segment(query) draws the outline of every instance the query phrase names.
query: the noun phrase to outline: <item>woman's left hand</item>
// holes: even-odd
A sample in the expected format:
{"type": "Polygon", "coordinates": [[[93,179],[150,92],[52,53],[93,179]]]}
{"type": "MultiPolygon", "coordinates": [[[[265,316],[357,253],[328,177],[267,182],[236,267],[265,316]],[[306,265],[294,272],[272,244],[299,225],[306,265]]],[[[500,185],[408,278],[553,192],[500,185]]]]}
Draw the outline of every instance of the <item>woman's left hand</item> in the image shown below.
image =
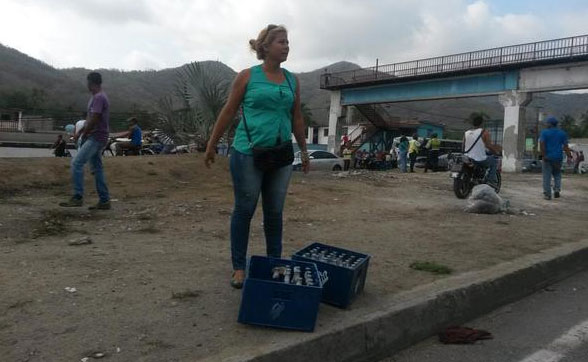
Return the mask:
{"type": "Polygon", "coordinates": [[[302,170],[306,175],[309,171],[310,167],[310,158],[307,150],[302,150],[300,154],[301,160],[301,166],[302,170]]]}
{"type": "Polygon", "coordinates": [[[206,168],[210,169],[211,168],[211,164],[215,162],[215,158],[216,152],[212,149],[207,148],[205,155],[204,161],[206,168]]]}
{"type": "Polygon", "coordinates": [[[310,161],[308,160],[302,162],[302,172],[303,170],[304,174],[308,174],[308,173],[310,169],[310,161]]]}

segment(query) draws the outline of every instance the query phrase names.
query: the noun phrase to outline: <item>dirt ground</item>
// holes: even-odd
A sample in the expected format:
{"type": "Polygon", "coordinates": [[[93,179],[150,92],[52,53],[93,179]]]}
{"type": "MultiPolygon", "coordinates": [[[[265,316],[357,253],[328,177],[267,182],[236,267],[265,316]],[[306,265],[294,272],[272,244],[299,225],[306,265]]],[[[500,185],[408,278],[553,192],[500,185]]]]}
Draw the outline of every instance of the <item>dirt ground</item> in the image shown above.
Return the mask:
{"type": "MultiPolygon", "coordinates": [[[[99,351],[110,361],[185,361],[206,358],[220,360],[244,350],[258,352],[280,341],[298,339],[305,333],[274,330],[241,325],[236,322],[241,292],[230,288],[229,222],[233,200],[227,160],[220,158],[210,171],[203,167],[201,155],[108,158],[104,160],[114,205],[111,211],[91,212],[84,208],[63,210],[56,205],[70,194],[68,159],[0,159],[0,360],[5,361],[78,361],[99,351]],[[84,237],[91,237],[91,245],[68,245],[84,237]]],[[[368,173],[346,177],[330,173],[295,174],[291,183],[284,216],[284,256],[288,256],[313,240],[372,254],[365,292],[347,311],[321,304],[317,326],[318,331],[340,324],[351,314],[375,312],[387,297],[443,277],[408,268],[413,261],[432,261],[451,267],[456,274],[479,269],[586,237],[588,201],[588,177],[564,176],[562,198],[549,202],[542,199],[540,175],[505,175],[501,195],[510,200],[511,207],[526,212],[513,215],[473,215],[462,212],[467,201],[457,199],[451,190],[451,180],[447,173],[423,174],[421,169],[415,174],[401,174],[396,171],[368,173]]],[[[264,254],[263,234],[259,209],[252,224],[250,254],[264,254]]],[[[96,200],[91,178],[87,178],[87,205],[96,200]]]]}

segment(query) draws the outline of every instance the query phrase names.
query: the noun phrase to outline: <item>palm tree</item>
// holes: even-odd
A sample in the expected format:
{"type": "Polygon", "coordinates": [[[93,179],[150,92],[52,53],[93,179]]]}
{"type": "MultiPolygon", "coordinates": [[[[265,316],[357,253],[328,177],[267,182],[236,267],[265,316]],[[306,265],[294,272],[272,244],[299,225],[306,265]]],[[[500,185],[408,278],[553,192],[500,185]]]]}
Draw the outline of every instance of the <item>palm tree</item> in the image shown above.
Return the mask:
{"type": "Polygon", "coordinates": [[[475,118],[482,117],[483,120],[486,121],[490,120],[490,116],[485,112],[483,111],[479,111],[477,112],[473,112],[470,114],[466,120],[466,122],[471,123],[475,118]]]}
{"type": "Polygon", "coordinates": [[[588,111],[587,111],[580,116],[580,123],[581,133],[581,137],[588,137],[588,111]]]}
{"type": "Polygon", "coordinates": [[[301,111],[306,127],[309,127],[314,124],[314,122],[312,118],[313,117],[312,112],[308,106],[308,105],[302,102],[301,103],[301,111]]]}
{"type": "Polygon", "coordinates": [[[580,130],[576,123],[576,120],[571,115],[567,114],[562,117],[560,124],[561,129],[562,129],[567,132],[570,137],[578,137],[580,134],[580,130]]]}
{"type": "Polygon", "coordinates": [[[188,143],[193,136],[192,135],[197,134],[198,130],[192,110],[188,107],[178,107],[172,96],[167,96],[160,99],[157,104],[158,116],[158,127],[161,132],[168,137],[169,137],[177,144],[183,144],[188,143]]]}
{"type": "Polygon", "coordinates": [[[158,102],[160,127],[176,141],[185,142],[189,139],[193,139],[201,146],[207,142],[212,132],[212,128],[226,101],[229,93],[230,81],[226,76],[226,72],[220,62],[209,62],[205,64],[201,62],[193,62],[179,69],[176,75],[177,79],[174,89],[174,97],[165,97],[158,102]]]}

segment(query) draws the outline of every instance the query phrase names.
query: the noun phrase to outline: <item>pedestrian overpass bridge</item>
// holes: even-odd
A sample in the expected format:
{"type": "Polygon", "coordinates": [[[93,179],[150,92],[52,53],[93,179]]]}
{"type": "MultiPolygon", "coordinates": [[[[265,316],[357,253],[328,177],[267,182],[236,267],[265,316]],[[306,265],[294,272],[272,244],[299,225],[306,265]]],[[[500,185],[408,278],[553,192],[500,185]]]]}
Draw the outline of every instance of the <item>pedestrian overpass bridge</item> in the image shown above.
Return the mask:
{"type": "Polygon", "coordinates": [[[579,36],[477,51],[400,63],[383,65],[336,73],[325,73],[321,75],[320,88],[331,91],[328,148],[332,153],[338,144],[337,127],[344,107],[355,106],[379,128],[394,128],[394,124],[386,124],[377,114],[376,104],[497,95],[504,108],[503,171],[519,171],[525,146],[525,109],[532,99],[532,94],[538,92],[584,89],[588,88],[588,35],[579,36]]]}

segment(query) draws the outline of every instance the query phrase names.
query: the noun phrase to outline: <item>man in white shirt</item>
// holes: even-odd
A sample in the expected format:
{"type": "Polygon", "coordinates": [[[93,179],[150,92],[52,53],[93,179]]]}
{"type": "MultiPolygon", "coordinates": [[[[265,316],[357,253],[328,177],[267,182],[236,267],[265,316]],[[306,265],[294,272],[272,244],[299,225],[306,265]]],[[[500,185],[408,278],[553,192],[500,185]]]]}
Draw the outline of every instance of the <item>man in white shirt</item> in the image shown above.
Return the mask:
{"type": "Polygon", "coordinates": [[[81,140],[81,136],[86,120],[84,119],[79,119],[75,124],[74,133],[73,137],[77,148],[79,148],[79,147],[81,140]]]}
{"type": "Polygon", "coordinates": [[[492,186],[496,186],[498,182],[496,171],[497,163],[494,154],[498,155],[503,151],[499,145],[492,144],[489,132],[482,127],[484,119],[483,119],[482,115],[477,115],[472,118],[473,128],[465,132],[463,146],[465,155],[471,159],[474,163],[489,169],[486,182],[492,186]],[[493,154],[491,156],[487,155],[487,150],[493,154]]]}

